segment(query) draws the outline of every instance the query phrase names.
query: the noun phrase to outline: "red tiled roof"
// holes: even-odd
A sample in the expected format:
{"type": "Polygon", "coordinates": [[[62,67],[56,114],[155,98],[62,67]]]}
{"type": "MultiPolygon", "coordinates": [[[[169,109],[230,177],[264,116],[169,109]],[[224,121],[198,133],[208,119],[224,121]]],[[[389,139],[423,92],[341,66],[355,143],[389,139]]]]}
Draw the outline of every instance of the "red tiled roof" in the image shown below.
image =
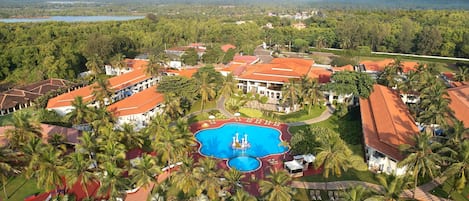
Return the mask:
{"type": "Polygon", "coordinates": [[[235,46],[231,44],[226,44],[222,46],[221,47],[222,51],[225,52],[226,52],[230,49],[236,49],[236,46],[235,46]]]}
{"type": "Polygon", "coordinates": [[[146,68],[148,64],[148,61],[147,60],[137,59],[126,59],[124,60],[127,65],[127,67],[134,68],[132,69],[137,69],[146,68]]]}
{"type": "MultiPolygon", "coordinates": [[[[45,124],[41,124],[40,126],[42,131],[42,140],[45,144],[52,135],[57,134],[63,135],[65,138],[65,142],[75,144],[78,142],[78,137],[82,134],[79,130],[72,128],[63,127],[54,125],[45,124]]],[[[11,126],[2,126],[4,127],[0,127],[0,147],[5,146],[8,142],[7,136],[6,135],[6,131],[15,128],[11,126]]]]}
{"type": "Polygon", "coordinates": [[[413,135],[418,134],[419,131],[405,104],[402,101],[398,93],[382,85],[374,85],[374,90],[368,99],[360,99],[360,107],[365,145],[371,147],[380,152],[398,161],[403,159],[404,157],[398,149],[399,145],[406,144],[413,144],[412,137],[413,135]]]}
{"type": "MultiPolygon", "coordinates": [[[[383,59],[385,60],[375,61],[365,60],[360,62],[360,63],[365,65],[365,69],[367,70],[376,71],[384,71],[384,68],[389,65],[393,63],[395,61],[392,59],[383,59]]],[[[402,61],[401,63],[403,70],[404,73],[406,73],[411,70],[415,70],[418,65],[418,63],[416,62],[406,61],[402,61]]]]}
{"type": "Polygon", "coordinates": [[[354,67],[353,66],[349,64],[350,65],[346,65],[341,67],[333,67],[333,71],[354,71],[354,67]]]}
{"type": "MultiPolygon", "coordinates": [[[[55,108],[67,106],[71,106],[72,103],[75,97],[82,96],[84,102],[88,102],[93,100],[92,91],[93,93],[92,84],[79,89],[72,91],[68,93],[62,94],[49,100],[46,108],[50,109],[55,108]]],[[[128,73],[113,77],[108,79],[110,84],[110,88],[117,91],[136,84],[137,83],[145,80],[151,77],[145,73],[145,66],[140,66],[141,68],[136,69],[128,73]]]]}
{"type": "Polygon", "coordinates": [[[467,85],[463,85],[454,88],[448,89],[448,94],[451,100],[449,107],[454,111],[454,116],[459,120],[464,122],[464,126],[469,129],[469,84],[465,84],[467,85]]]}
{"type": "Polygon", "coordinates": [[[154,108],[159,104],[164,103],[164,95],[156,92],[156,87],[151,87],[129,97],[108,106],[107,109],[112,112],[116,116],[124,116],[128,115],[145,113],[154,108]]]}
{"type": "Polygon", "coordinates": [[[251,56],[247,55],[243,56],[239,55],[235,55],[233,59],[233,62],[238,63],[247,64],[251,64],[257,60],[258,60],[258,57],[256,56],[251,56]]]}

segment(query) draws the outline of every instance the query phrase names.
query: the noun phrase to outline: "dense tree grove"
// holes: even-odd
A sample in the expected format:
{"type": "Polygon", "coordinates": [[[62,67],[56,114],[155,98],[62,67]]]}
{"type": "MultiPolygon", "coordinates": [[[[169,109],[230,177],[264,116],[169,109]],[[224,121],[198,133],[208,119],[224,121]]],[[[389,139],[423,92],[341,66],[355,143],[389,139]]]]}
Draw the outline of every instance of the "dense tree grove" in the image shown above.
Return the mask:
{"type": "MultiPolygon", "coordinates": [[[[140,20],[116,22],[76,23],[53,22],[35,23],[0,23],[0,79],[20,84],[53,77],[72,79],[79,73],[98,64],[109,64],[118,53],[130,58],[141,52],[155,54],[166,48],[196,42],[202,42],[213,48],[224,43],[236,44],[238,52],[252,53],[255,46],[265,41],[268,45],[282,47],[291,45],[291,50],[306,51],[308,45],[318,48],[330,47],[352,49],[369,49],[373,51],[381,51],[463,57],[469,57],[469,21],[469,11],[423,10],[411,11],[397,10],[375,11],[331,10],[304,20],[306,28],[299,31],[290,25],[296,22],[286,18],[262,16],[238,25],[230,16],[220,17],[195,16],[189,17],[176,16],[168,17],[153,16],[140,20]],[[273,28],[264,27],[267,23],[271,23],[273,28]]],[[[213,62],[208,56],[202,59],[213,62]]]]}

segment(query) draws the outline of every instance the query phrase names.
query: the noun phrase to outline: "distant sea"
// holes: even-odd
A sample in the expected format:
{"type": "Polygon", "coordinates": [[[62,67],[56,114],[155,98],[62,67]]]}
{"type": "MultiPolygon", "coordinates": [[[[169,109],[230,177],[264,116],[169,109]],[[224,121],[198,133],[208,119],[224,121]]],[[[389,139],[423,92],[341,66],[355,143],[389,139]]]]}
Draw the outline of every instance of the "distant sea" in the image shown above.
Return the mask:
{"type": "Polygon", "coordinates": [[[51,17],[37,18],[4,18],[0,19],[0,22],[12,23],[25,22],[42,22],[53,21],[72,22],[89,22],[110,21],[125,21],[138,19],[142,19],[145,17],[143,16],[49,16],[51,17]]]}

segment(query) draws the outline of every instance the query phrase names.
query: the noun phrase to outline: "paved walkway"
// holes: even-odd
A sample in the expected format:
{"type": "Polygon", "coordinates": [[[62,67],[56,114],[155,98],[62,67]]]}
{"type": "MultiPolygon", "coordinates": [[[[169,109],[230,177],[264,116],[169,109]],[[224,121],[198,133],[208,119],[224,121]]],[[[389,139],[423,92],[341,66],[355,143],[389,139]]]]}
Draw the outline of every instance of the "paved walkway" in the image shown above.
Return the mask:
{"type": "Polygon", "coordinates": [[[326,120],[333,114],[335,109],[331,106],[327,106],[328,108],[319,116],[315,118],[303,121],[297,122],[288,123],[287,125],[290,126],[300,126],[305,125],[312,124],[326,120]]]}

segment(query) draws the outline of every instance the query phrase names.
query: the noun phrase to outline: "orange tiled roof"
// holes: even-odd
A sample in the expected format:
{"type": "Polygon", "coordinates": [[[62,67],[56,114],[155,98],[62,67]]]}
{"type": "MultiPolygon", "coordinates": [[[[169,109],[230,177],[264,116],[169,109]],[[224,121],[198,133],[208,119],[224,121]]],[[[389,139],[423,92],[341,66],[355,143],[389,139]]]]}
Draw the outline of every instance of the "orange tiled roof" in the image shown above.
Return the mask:
{"type": "Polygon", "coordinates": [[[321,68],[313,68],[314,61],[295,58],[274,58],[271,63],[265,64],[260,64],[248,65],[245,71],[240,75],[239,74],[239,79],[246,79],[263,81],[282,82],[288,82],[289,78],[299,79],[302,75],[307,75],[312,78],[317,78],[323,82],[327,82],[330,78],[331,73],[325,69],[321,68]]]}
{"type": "MultiPolygon", "coordinates": [[[[79,89],[72,91],[68,93],[62,94],[49,100],[46,108],[51,109],[49,108],[54,108],[67,106],[71,106],[72,103],[75,97],[82,96],[84,102],[88,102],[93,100],[92,91],[93,93],[92,84],[79,89]]],[[[142,68],[136,69],[128,73],[113,77],[108,79],[110,84],[110,88],[114,90],[120,90],[129,86],[135,85],[137,83],[145,80],[151,77],[145,73],[145,69],[142,65],[142,68]]]]}
{"type": "Polygon", "coordinates": [[[110,111],[116,116],[123,116],[135,114],[139,114],[144,113],[154,108],[159,104],[164,103],[164,95],[156,92],[156,87],[151,87],[143,91],[117,102],[107,107],[108,111],[110,111]]]}
{"type": "Polygon", "coordinates": [[[135,69],[137,69],[146,68],[148,64],[148,61],[147,60],[137,59],[126,59],[124,60],[126,63],[128,68],[129,67],[135,69]]]}
{"type": "Polygon", "coordinates": [[[419,131],[405,104],[401,101],[399,94],[392,90],[382,85],[374,85],[374,90],[368,99],[360,99],[360,107],[364,140],[366,145],[396,160],[401,160],[404,158],[397,147],[402,144],[413,144],[412,136],[418,133],[419,131]]]}
{"type": "Polygon", "coordinates": [[[354,67],[353,66],[349,64],[350,65],[346,65],[341,67],[333,67],[333,71],[354,71],[354,67]]]}
{"type": "Polygon", "coordinates": [[[464,126],[469,129],[469,86],[467,83],[466,85],[462,85],[454,88],[448,89],[448,94],[451,100],[449,107],[454,111],[454,116],[459,120],[464,122],[464,126]]]}
{"type": "MultiPolygon", "coordinates": [[[[42,140],[45,144],[52,135],[57,134],[63,135],[66,142],[75,144],[78,143],[78,137],[82,134],[79,130],[72,128],[63,127],[54,125],[44,124],[40,124],[41,129],[42,133],[42,140]]],[[[7,136],[6,135],[6,131],[15,128],[11,126],[2,126],[4,127],[0,127],[0,147],[5,146],[8,142],[7,136]]]]}
{"type": "Polygon", "coordinates": [[[235,46],[231,44],[226,44],[222,46],[221,47],[222,51],[225,52],[226,52],[230,49],[236,49],[236,46],[235,46]]]}
{"type": "MultiPolygon", "coordinates": [[[[394,60],[392,59],[383,59],[385,60],[375,61],[365,60],[360,62],[360,63],[365,65],[366,70],[377,71],[384,71],[384,68],[394,62],[394,60]]],[[[403,68],[403,72],[406,73],[411,70],[415,70],[418,65],[418,63],[416,62],[406,61],[402,61],[401,64],[403,68]]]]}
{"type": "Polygon", "coordinates": [[[258,61],[258,57],[256,56],[243,55],[245,56],[237,55],[235,55],[233,59],[233,62],[238,63],[246,64],[250,64],[256,61],[257,59],[258,61]]]}

